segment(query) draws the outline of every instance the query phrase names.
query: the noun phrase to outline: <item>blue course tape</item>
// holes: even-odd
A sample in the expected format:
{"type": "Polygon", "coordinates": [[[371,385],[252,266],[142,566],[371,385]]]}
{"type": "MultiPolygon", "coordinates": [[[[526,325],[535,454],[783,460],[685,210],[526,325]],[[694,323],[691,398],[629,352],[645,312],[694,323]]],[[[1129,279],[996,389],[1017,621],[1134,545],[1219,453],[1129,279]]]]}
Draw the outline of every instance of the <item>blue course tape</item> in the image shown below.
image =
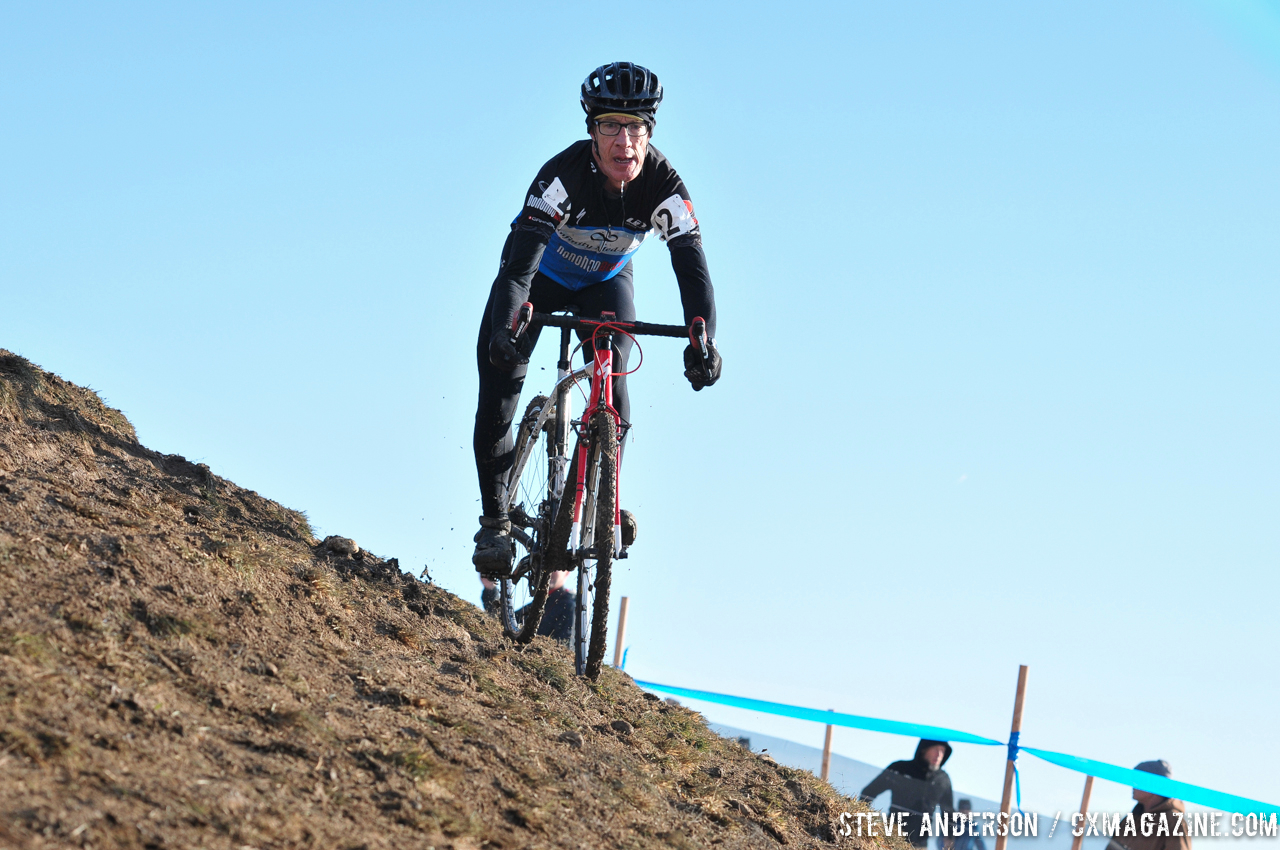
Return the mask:
{"type": "Polygon", "coordinates": [[[636,680],[636,684],[646,689],[727,706],[749,709],[755,711],[838,726],[952,742],[1000,746],[1003,742],[948,728],[872,718],[770,702],[636,680]]]}
{"type": "Polygon", "coordinates": [[[1024,751],[1060,767],[1164,796],[1228,812],[1243,814],[1280,814],[1279,806],[1177,781],[1155,774],[1121,767],[1076,756],[1021,746],[1018,733],[1014,732],[1007,743],[948,728],[901,722],[826,711],[643,681],[634,680],[642,688],[712,703],[832,725],[943,741],[989,745],[1006,745],[1009,760],[1015,762],[1015,781],[1017,789],[1017,806],[1021,810],[1020,778],[1016,768],[1017,753],[1024,751]]]}
{"type": "Polygon", "coordinates": [[[1020,731],[1011,731],[1010,738],[1007,747],[1007,760],[1013,764],[1014,768],[1014,772],[1016,795],[1016,806],[1019,811],[1023,811],[1021,799],[1020,776],[1016,763],[1020,749],[1019,741],[1020,735],[1020,731]]]}
{"type": "Polygon", "coordinates": [[[1224,811],[1243,814],[1280,814],[1280,806],[1265,803],[1177,781],[1156,774],[1121,767],[1071,755],[1025,747],[1020,749],[1041,759],[1064,768],[1132,787],[1165,797],[1170,797],[1224,811]]]}

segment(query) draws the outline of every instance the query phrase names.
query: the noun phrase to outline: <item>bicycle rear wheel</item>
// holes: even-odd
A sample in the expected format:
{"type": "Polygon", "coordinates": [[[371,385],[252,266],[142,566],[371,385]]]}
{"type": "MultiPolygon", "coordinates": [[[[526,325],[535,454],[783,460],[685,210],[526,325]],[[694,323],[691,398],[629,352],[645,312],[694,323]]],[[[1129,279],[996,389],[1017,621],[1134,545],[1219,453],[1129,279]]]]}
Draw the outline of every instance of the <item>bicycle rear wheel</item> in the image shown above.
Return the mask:
{"type": "Polygon", "coordinates": [[[580,556],[578,560],[578,590],[576,602],[575,665],[578,674],[596,680],[599,676],[607,647],[611,571],[617,539],[616,521],[617,517],[618,443],[616,423],[606,411],[600,410],[591,419],[588,434],[586,489],[582,517],[580,556]]]}
{"type": "Polygon", "coordinates": [[[550,460],[554,447],[552,436],[555,420],[554,403],[545,396],[538,396],[530,401],[517,433],[513,464],[507,488],[508,512],[512,522],[512,535],[517,544],[516,564],[511,577],[500,580],[499,616],[505,635],[521,643],[528,643],[536,635],[546,604],[550,573],[544,562],[544,545],[555,513],[557,500],[550,475],[550,460]],[[543,415],[550,405],[552,410],[543,415]]]}

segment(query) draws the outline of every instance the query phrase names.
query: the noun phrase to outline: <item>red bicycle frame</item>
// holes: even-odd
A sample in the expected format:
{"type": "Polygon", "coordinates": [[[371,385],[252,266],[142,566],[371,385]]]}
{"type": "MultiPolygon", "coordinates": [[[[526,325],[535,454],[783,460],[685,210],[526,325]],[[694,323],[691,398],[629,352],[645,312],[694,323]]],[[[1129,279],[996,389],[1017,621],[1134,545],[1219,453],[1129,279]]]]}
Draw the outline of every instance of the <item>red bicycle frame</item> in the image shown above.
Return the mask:
{"type": "MultiPolygon", "coordinates": [[[[705,319],[697,316],[688,328],[632,321],[617,321],[613,313],[604,312],[598,320],[535,313],[532,303],[526,302],[518,310],[512,321],[512,341],[516,341],[529,326],[550,326],[564,329],[591,330],[594,362],[589,403],[581,418],[573,423],[580,433],[589,426],[593,416],[602,409],[611,415],[620,441],[630,423],[624,423],[613,402],[613,378],[619,374],[613,371],[612,337],[617,332],[632,338],[641,335],[687,338],[704,359],[709,355],[705,319]]],[[[571,530],[568,546],[571,553],[578,553],[581,541],[581,524],[587,487],[588,443],[579,439],[577,449],[577,466],[571,530]]],[[[620,500],[615,498],[614,536],[616,556],[621,553],[620,500]]],[[[620,490],[620,457],[618,474],[614,477],[620,490]]],[[[567,359],[559,369],[568,369],[567,359]]]]}
{"type": "MultiPolygon", "coordinates": [[[[624,427],[622,419],[613,402],[613,360],[612,337],[615,330],[623,330],[610,325],[614,314],[606,313],[601,316],[602,322],[595,329],[592,336],[592,344],[594,351],[594,363],[589,403],[578,423],[579,428],[587,428],[595,414],[603,408],[611,417],[621,439],[624,427]]],[[[577,449],[577,470],[569,548],[572,553],[576,553],[580,546],[581,520],[587,487],[588,457],[588,442],[579,439],[577,449]]],[[[618,473],[615,478],[614,556],[620,555],[622,546],[620,524],[620,455],[618,461],[618,473]]]]}

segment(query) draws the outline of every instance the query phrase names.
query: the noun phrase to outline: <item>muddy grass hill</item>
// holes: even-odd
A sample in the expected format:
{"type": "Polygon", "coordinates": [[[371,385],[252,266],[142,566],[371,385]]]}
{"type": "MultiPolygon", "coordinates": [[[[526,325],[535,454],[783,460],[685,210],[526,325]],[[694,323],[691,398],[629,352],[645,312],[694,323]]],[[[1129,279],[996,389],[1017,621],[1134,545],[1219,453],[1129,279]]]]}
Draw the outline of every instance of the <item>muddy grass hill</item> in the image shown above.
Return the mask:
{"type": "Polygon", "coordinates": [[[815,847],[838,842],[870,850],[871,839],[841,838],[833,828],[841,812],[864,810],[809,774],[779,766],[709,731],[700,715],[647,695],[614,669],[593,684],[574,677],[569,652],[545,638],[519,649],[477,608],[342,540],[316,541],[303,516],[181,458],[141,447],[128,420],[91,393],[0,349],[0,847],[287,848],[592,848],[815,847]]]}

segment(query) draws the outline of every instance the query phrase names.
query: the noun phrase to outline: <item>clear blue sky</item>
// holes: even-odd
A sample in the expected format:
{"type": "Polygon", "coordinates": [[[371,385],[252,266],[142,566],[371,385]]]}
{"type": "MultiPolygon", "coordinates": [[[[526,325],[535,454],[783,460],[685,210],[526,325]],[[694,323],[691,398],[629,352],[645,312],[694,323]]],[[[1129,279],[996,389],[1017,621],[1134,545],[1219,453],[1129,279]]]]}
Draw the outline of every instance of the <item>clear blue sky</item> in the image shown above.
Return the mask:
{"type": "MultiPolygon", "coordinates": [[[[209,463],[215,472],[308,513],[319,533],[342,533],[474,600],[479,589],[468,559],[478,509],[470,446],[475,388],[474,336],[505,232],[540,164],[584,133],[576,87],[596,64],[626,58],[655,68],[667,88],[654,142],[682,172],[694,198],[717,291],[725,372],[721,385],[695,396],[681,377],[678,344],[654,340],[633,386],[635,422],[622,499],[639,516],[641,536],[614,589],[633,598],[629,671],[656,681],[1006,736],[1018,663],[1032,666],[1024,742],[1125,765],[1163,756],[1179,779],[1280,802],[1280,775],[1259,749],[1275,718],[1280,491],[1280,295],[1280,7],[1272,0],[1177,2],[784,4],[548,8],[527,4],[3,4],[0,20],[0,345],[99,392],[131,418],[147,445],[209,463]]],[[[638,312],[649,321],[681,318],[665,248],[655,242],[637,258],[638,312]]],[[[1026,759],[1025,803],[1050,812],[1078,802],[1081,777],[1026,759]]],[[[949,766],[957,787],[998,798],[1001,753],[961,746],[949,766]]],[[[911,741],[840,730],[836,750],[878,764],[910,753],[911,741]]],[[[707,708],[714,720],[816,743],[817,727],[707,708]]],[[[1102,783],[1098,805],[1126,809],[1127,790],[1102,783]]]]}

